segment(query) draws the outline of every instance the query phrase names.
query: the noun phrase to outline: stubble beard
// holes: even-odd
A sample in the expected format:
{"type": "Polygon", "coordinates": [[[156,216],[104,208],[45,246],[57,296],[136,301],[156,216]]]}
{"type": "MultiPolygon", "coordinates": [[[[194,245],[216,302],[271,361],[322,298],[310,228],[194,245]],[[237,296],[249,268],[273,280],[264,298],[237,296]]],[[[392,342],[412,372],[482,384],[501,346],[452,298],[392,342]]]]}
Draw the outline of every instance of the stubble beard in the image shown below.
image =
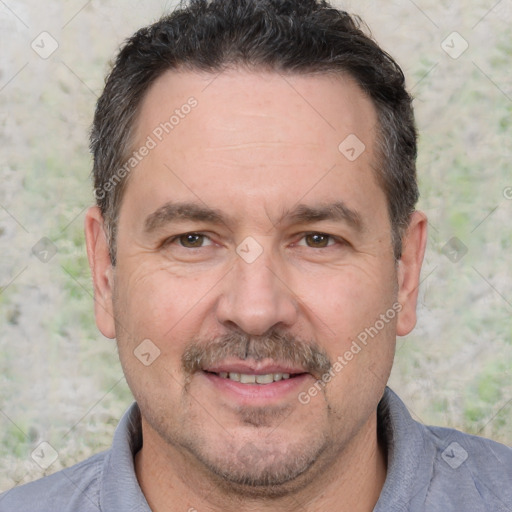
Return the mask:
{"type": "Polygon", "coordinates": [[[331,444],[324,433],[308,432],[301,435],[301,440],[289,441],[280,426],[294,410],[295,404],[269,407],[238,406],[232,411],[237,418],[237,425],[245,429],[244,436],[229,434],[214,417],[206,418],[195,412],[200,406],[192,394],[193,377],[205,360],[209,362],[232,355],[242,358],[271,359],[298,364],[314,374],[321,375],[332,366],[326,353],[310,341],[299,340],[274,333],[256,340],[249,336],[232,334],[207,342],[192,342],[181,361],[185,377],[179,409],[180,421],[172,421],[173,411],[165,407],[166,397],[162,394],[158,400],[154,395],[150,396],[136,385],[136,378],[130,379],[129,368],[125,368],[126,377],[146,422],[171,450],[180,455],[182,460],[227,494],[248,498],[278,498],[295,493],[299,490],[318,473],[319,460],[331,444]],[[208,421],[215,425],[220,433],[221,440],[213,434],[205,434],[205,426],[202,422],[208,421]],[[279,429],[281,438],[275,434],[279,429]]]}
{"type": "Polygon", "coordinates": [[[204,435],[204,430],[197,420],[187,417],[188,428],[179,425],[170,430],[168,417],[154,418],[151,413],[145,415],[146,420],[165,442],[179,452],[192,468],[199,469],[199,473],[208,478],[213,485],[229,495],[236,495],[246,498],[278,498],[295,493],[306,485],[318,472],[319,462],[329,446],[329,440],[317,433],[288,446],[272,440],[272,432],[289,413],[286,409],[276,409],[244,407],[236,411],[241,425],[253,427],[256,431],[246,442],[225,432],[221,439],[216,440],[204,435]],[[262,435],[261,431],[270,432],[262,435]]]}

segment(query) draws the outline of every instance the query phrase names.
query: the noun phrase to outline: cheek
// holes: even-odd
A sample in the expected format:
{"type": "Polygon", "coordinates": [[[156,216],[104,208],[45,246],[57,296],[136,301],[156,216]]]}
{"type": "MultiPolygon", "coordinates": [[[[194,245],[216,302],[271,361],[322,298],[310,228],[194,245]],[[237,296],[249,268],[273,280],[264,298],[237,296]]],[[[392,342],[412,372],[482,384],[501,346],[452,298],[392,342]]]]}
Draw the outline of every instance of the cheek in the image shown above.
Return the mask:
{"type": "Polygon", "coordinates": [[[367,403],[367,396],[381,396],[389,376],[394,354],[397,312],[393,307],[396,295],[393,273],[352,267],[342,269],[330,275],[323,287],[314,286],[310,281],[306,308],[312,311],[310,318],[314,331],[314,336],[328,353],[333,363],[330,375],[325,375],[325,381],[317,384],[323,391],[311,389],[313,394],[324,397],[334,414],[342,416],[350,409],[356,410],[361,407],[371,409],[374,403],[367,403]]]}
{"type": "Polygon", "coordinates": [[[312,312],[311,321],[320,328],[328,339],[336,340],[341,349],[349,339],[356,338],[358,334],[366,328],[374,324],[380,314],[384,314],[392,306],[396,295],[393,277],[388,271],[387,275],[383,269],[367,269],[353,266],[339,269],[319,279],[319,276],[309,277],[303,275],[299,278],[302,283],[300,296],[307,310],[312,312]]]}
{"type": "Polygon", "coordinates": [[[193,336],[197,335],[198,328],[201,324],[200,319],[205,313],[205,309],[209,307],[215,282],[215,275],[204,275],[195,277],[178,276],[166,268],[162,268],[143,261],[135,262],[128,267],[120,268],[118,275],[123,277],[116,280],[114,308],[121,335],[118,339],[121,350],[132,350],[145,339],[151,340],[158,348],[165,359],[180,357],[184,347],[193,336]]]}

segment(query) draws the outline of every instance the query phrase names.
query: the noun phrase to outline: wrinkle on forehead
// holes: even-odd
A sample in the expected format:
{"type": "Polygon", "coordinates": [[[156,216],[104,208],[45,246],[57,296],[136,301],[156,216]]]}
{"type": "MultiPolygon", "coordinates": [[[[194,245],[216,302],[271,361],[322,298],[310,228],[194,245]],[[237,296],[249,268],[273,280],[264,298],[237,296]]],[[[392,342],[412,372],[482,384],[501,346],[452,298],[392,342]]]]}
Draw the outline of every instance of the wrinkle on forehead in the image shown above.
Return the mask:
{"type": "Polygon", "coordinates": [[[220,74],[206,87],[204,73],[189,71],[168,71],[155,81],[146,94],[141,106],[137,129],[139,141],[144,141],[154,128],[164,121],[193,95],[199,104],[167,135],[174,139],[180,139],[182,132],[187,131],[186,136],[204,148],[265,142],[289,142],[305,144],[338,143],[350,133],[357,132],[362,139],[369,126],[376,126],[377,116],[372,102],[350,77],[341,75],[294,75],[285,77],[273,72],[231,70],[220,74]],[[186,129],[186,125],[193,123],[199,129],[194,133],[186,129]],[[194,119],[201,119],[200,123],[194,123],[194,119]]]}

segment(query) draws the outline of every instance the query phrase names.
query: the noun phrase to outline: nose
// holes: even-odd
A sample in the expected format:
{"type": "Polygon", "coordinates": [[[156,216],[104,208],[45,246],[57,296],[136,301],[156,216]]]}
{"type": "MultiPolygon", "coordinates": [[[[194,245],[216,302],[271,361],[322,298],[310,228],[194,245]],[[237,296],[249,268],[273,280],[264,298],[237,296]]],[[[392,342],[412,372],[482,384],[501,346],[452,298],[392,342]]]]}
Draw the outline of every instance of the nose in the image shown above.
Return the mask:
{"type": "Polygon", "coordinates": [[[297,321],[298,313],[298,302],[293,290],[293,285],[272,259],[264,252],[256,260],[249,263],[241,257],[236,258],[232,271],[227,274],[222,283],[222,292],[217,304],[216,314],[218,322],[232,329],[235,326],[252,336],[262,335],[274,327],[290,327],[297,321]]]}

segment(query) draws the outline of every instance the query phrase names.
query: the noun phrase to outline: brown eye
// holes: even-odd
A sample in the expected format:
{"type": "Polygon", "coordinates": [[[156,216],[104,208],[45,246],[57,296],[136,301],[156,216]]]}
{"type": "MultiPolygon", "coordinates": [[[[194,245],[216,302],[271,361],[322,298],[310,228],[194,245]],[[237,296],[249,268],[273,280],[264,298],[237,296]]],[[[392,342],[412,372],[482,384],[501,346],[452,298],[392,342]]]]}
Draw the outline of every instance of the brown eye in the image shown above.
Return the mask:
{"type": "Polygon", "coordinates": [[[206,236],[201,234],[195,233],[189,233],[181,235],[178,239],[180,244],[181,245],[186,248],[198,248],[202,247],[205,240],[206,236]]]}
{"type": "Polygon", "coordinates": [[[312,247],[318,248],[322,248],[326,247],[331,244],[329,243],[332,239],[332,237],[328,235],[319,233],[313,233],[307,234],[304,238],[307,246],[312,247]]]}

